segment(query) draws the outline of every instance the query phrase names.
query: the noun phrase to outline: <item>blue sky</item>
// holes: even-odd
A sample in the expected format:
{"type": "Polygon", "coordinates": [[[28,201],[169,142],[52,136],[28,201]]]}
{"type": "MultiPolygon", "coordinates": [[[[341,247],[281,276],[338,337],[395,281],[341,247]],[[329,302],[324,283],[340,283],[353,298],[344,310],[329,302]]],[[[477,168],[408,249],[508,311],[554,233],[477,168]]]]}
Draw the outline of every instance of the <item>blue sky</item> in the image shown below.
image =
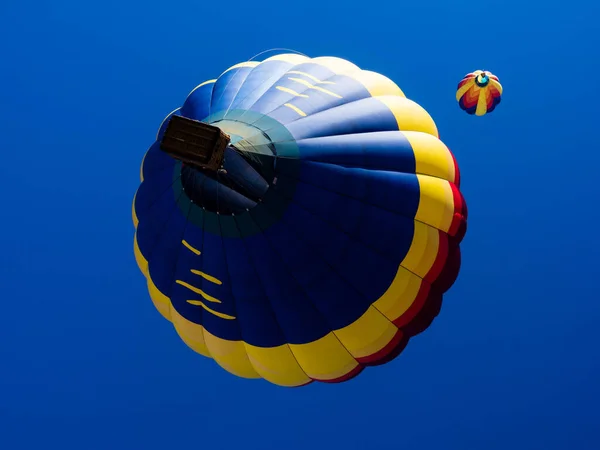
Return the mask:
{"type": "Polygon", "coordinates": [[[105,0],[101,2],[7,2],[0,6],[2,53],[0,103],[2,216],[0,285],[3,289],[0,328],[0,448],[123,449],[392,449],[597,449],[600,393],[597,325],[600,319],[598,292],[600,241],[595,226],[600,220],[598,177],[600,140],[596,123],[599,88],[594,76],[599,70],[596,6],[582,0],[534,2],[422,2],[229,2],[221,7],[185,0],[176,3],[105,0]],[[394,79],[407,95],[427,109],[461,166],[463,192],[469,205],[469,229],[463,244],[463,265],[458,281],[447,295],[440,315],[426,332],[413,339],[400,358],[341,385],[314,384],[302,389],[281,389],[261,381],[238,379],[188,349],[152,306],[132,252],[131,200],[139,182],[139,164],[163,117],[180,104],[192,87],[261,51],[275,47],[291,48],[312,56],[337,55],[394,79]],[[481,68],[497,73],[505,87],[503,101],[493,114],[479,119],[462,113],[454,101],[455,85],[465,73],[481,68]]]}

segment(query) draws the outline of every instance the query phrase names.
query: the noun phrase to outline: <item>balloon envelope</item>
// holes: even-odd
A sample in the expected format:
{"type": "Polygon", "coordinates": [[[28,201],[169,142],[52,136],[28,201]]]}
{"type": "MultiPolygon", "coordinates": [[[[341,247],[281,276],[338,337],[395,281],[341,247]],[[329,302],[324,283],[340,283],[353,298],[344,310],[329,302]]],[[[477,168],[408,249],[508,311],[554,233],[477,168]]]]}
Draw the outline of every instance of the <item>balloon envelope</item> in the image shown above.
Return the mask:
{"type": "Polygon", "coordinates": [[[488,71],[477,70],[466,75],[458,84],[456,95],[456,99],[461,109],[471,115],[482,116],[492,112],[501,101],[502,91],[502,87],[497,76],[488,71]]]}
{"type": "Polygon", "coordinates": [[[172,323],[182,340],[198,353],[214,359],[224,369],[241,377],[265,379],[281,386],[302,386],[312,381],[339,382],[350,379],[367,366],[386,363],[398,355],[410,337],[424,330],[438,313],[443,294],[457,278],[460,262],[459,244],[466,230],[466,205],[459,189],[459,169],[454,157],[440,139],[434,121],[424,109],[409,99],[392,80],[336,57],[311,58],[283,53],[260,62],[252,61],[231,66],[217,78],[200,84],[163,122],[154,142],[143,159],[140,185],[133,201],[134,247],[137,263],[146,277],[150,296],[159,312],[172,323]],[[180,161],[161,150],[161,142],[174,115],[214,125],[231,138],[219,170],[203,170],[180,161]]]}

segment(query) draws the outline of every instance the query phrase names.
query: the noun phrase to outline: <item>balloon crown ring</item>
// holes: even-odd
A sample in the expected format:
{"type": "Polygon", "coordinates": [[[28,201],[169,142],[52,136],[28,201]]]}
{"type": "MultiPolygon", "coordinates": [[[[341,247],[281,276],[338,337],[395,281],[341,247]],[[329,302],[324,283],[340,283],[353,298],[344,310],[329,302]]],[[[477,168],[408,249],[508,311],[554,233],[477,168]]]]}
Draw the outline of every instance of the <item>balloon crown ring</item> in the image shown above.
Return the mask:
{"type": "Polygon", "coordinates": [[[489,76],[484,72],[480,74],[475,78],[475,80],[476,84],[480,87],[484,87],[488,85],[489,83],[489,76]]]}

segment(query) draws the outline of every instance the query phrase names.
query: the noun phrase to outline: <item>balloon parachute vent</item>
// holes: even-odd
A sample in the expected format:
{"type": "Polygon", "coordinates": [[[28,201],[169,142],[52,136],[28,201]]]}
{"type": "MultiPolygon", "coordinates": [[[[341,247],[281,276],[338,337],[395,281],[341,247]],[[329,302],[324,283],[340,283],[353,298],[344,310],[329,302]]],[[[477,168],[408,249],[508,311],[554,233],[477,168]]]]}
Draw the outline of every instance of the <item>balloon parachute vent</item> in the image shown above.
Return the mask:
{"type": "Polygon", "coordinates": [[[197,168],[218,171],[222,166],[225,150],[230,142],[230,136],[225,133],[218,127],[180,116],[173,115],[170,119],[160,144],[161,149],[172,157],[186,164],[197,168]]]}

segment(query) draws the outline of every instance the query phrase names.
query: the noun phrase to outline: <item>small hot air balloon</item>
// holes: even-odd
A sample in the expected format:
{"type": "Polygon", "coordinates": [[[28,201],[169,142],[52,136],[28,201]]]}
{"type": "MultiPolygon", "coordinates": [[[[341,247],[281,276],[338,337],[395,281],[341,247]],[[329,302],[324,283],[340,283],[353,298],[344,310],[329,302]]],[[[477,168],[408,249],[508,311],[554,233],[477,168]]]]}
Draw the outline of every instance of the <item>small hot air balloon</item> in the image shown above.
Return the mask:
{"type": "Polygon", "coordinates": [[[262,378],[281,386],[300,386],[315,381],[338,383],[356,376],[364,367],[385,364],[397,356],[412,337],[426,329],[440,310],[443,295],[456,279],[460,265],[460,243],[466,231],[467,207],[459,188],[460,171],[452,153],[440,139],[435,122],[423,108],[409,99],[391,79],[336,57],[310,58],[294,54],[280,54],[262,61],[241,62],[195,88],[180,107],[167,116],[142,163],[141,183],[133,201],[134,251],[155,306],[193,351],[213,359],[227,371],[244,378],[262,378]]]}
{"type": "Polygon", "coordinates": [[[493,111],[500,102],[502,93],[502,87],[497,76],[488,71],[478,70],[468,74],[459,82],[456,94],[456,98],[461,109],[472,115],[482,116],[493,111]]]}

